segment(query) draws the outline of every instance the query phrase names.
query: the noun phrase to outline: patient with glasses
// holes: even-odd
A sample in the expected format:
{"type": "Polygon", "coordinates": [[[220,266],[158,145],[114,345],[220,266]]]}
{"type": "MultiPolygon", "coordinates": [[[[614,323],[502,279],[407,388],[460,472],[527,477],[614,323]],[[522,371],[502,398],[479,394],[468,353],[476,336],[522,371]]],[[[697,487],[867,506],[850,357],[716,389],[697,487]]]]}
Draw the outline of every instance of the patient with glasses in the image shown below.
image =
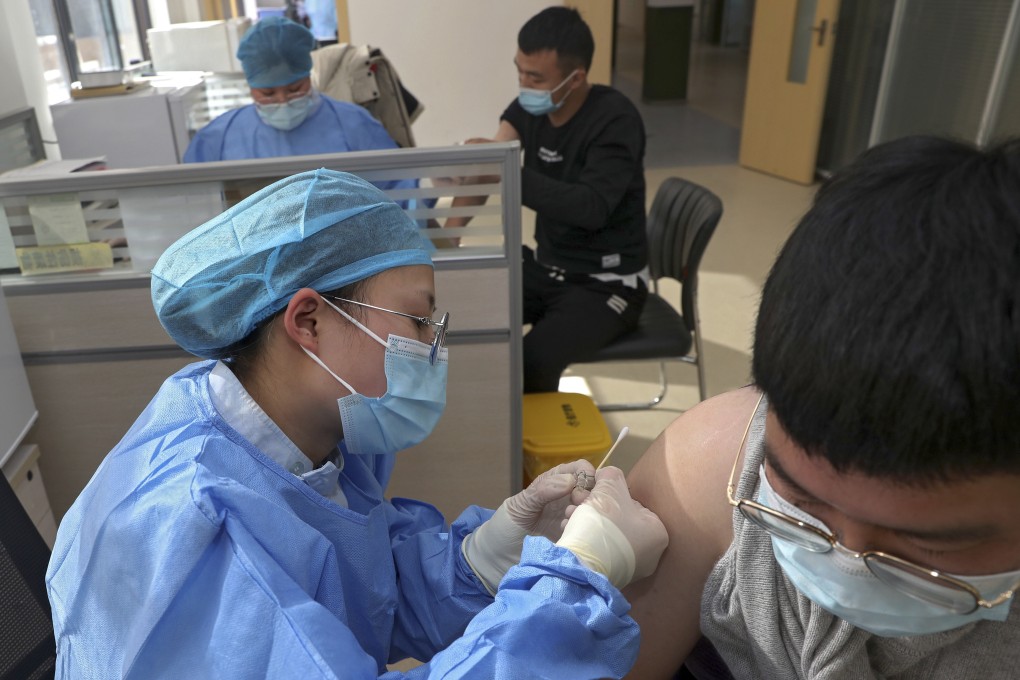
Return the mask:
{"type": "Polygon", "coordinates": [[[1011,610],[1020,574],[1020,140],[983,150],[932,137],[909,137],[875,147],[826,182],[776,260],[763,290],[754,339],[752,386],[709,399],[671,423],[627,477],[633,495],[662,518],[671,537],[656,573],[625,591],[643,632],[639,660],[628,678],[841,679],[889,678],[926,680],[1015,677],[1020,663],[1020,613],[1011,610]]]}

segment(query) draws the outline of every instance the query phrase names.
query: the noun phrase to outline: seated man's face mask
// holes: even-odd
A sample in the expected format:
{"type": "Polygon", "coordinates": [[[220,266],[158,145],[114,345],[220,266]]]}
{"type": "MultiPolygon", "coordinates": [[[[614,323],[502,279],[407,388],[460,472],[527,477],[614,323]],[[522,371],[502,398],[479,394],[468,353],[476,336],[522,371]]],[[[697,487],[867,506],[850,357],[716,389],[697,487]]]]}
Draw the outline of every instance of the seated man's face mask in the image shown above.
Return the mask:
{"type": "Polygon", "coordinates": [[[541,90],[521,87],[518,99],[519,104],[529,113],[536,116],[543,115],[559,110],[569,96],[569,92],[558,102],[553,103],[552,94],[562,88],[577,73],[578,69],[574,69],[559,85],[550,90],[541,90]]]}
{"type": "Polygon", "coordinates": [[[305,94],[294,98],[282,103],[263,104],[256,102],[256,110],[261,120],[268,125],[282,131],[289,131],[301,125],[318,106],[322,102],[317,90],[311,89],[305,94]]]}
{"type": "Polygon", "coordinates": [[[419,341],[390,334],[387,342],[334,304],[323,298],[324,302],[376,341],[385,347],[385,372],[387,380],[387,391],[380,397],[372,398],[361,395],[347,382],[331,370],[319,357],[302,347],[304,352],[352,393],[338,400],[344,440],[347,451],[353,454],[391,454],[418,444],[430,435],[445,408],[448,360],[447,348],[438,349],[434,364],[430,362],[433,347],[419,341]]]}

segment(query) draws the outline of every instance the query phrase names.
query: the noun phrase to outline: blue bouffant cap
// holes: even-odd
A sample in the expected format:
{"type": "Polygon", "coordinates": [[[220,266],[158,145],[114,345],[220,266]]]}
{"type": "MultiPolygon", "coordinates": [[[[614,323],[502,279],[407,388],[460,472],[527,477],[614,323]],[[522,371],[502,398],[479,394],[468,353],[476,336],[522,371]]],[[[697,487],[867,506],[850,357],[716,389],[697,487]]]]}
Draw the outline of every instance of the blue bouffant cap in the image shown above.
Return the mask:
{"type": "Polygon", "coordinates": [[[321,292],[331,291],[401,265],[433,265],[416,223],[378,188],[355,175],[322,169],[298,174],[272,184],[182,237],[165,251],[152,270],[151,289],[155,311],[166,332],[185,350],[203,358],[222,358],[231,347],[248,336],[258,324],[284,308],[298,290],[306,287],[321,292]]]}
{"type": "Polygon", "coordinates": [[[312,68],[312,59],[310,54],[316,47],[315,37],[307,28],[285,17],[268,17],[259,21],[245,34],[238,47],[237,57],[241,62],[249,86],[257,88],[268,88],[286,85],[309,76],[312,68]]]}

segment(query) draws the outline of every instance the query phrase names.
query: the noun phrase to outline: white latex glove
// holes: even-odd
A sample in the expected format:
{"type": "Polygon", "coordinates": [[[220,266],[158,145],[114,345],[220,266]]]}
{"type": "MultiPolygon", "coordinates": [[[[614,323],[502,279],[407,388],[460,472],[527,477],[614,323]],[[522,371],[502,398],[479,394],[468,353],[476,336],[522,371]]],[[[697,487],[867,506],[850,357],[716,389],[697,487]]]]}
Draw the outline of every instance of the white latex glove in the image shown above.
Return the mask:
{"type": "Polygon", "coordinates": [[[462,544],[462,551],[468,564],[490,592],[494,594],[507,570],[519,563],[524,539],[528,535],[542,535],[555,542],[561,535],[568,506],[581,504],[590,492],[576,488],[578,470],[594,477],[594,467],[588,460],[579,460],[557,466],[537,477],[526,489],[504,501],[491,518],[466,537],[462,544]]]}
{"type": "Polygon", "coordinates": [[[574,508],[568,508],[569,519],[557,545],[569,549],[588,567],[603,574],[619,589],[652,573],[668,543],[666,528],[655,514],[631,498],[624,473],[616,467],[607,467],[597,473],[595,486],[584,503],[574,508]]]}

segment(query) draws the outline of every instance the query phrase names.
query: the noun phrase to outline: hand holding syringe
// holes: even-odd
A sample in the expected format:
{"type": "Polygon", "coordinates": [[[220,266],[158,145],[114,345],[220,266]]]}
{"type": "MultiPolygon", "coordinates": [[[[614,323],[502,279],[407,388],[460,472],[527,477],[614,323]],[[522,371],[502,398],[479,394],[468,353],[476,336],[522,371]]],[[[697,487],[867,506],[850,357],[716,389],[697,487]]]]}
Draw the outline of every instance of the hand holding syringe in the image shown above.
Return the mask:
{"type": "MultiPolygon", "coordinates": [[[[618,589],[633,581],[646,577],[653,572],[668,541],[668,535],[662,523],[656,515],[631,497],[622,471],[612,467],[603,473],[596,488],[594,476],[585,474],[583,487],[581,475],[577,475],[577,487],[593,491],[581,504],[568,506],[564,512],[568,519],[563,524],[563,532],[556,544],[569,550],[586,566],[605,575],[618,589]]],[[[595,471],[604,466],[617,446],[630,430],[626,426],[595,471]]]]}
{"type": "MultiPolygon", "coordinates": [[[[626,437],[629,432],[629,427],[624,426],[621,430],[616,440],[600,463],[595,469],[596,473],[604,466],[622,440],[626,437]]],[[[576,487],[590,491],[594,487],[595,481],[595,477],[579,470],[575,475],[577,480],[576,487]]]]}
{"type": "MultiPolygon", "coordinates": [[[[559,465],[542,473],[525,489],[504,501],[490,518],[463,540],[462,549],[465,560],[490,593],[495,594],[504,575],[520,562],[526,536],[541,536],[572,552],[581,563],[607,577],[618,589],[631,581],[651,574],[668,542],[668,535],[661,521],[650,511],[631,497],[623,471],[612,467],[602,470],[597,484],[590,460],[581,459],[559,465]]],[[[602,469],[630,429],[625,426],[595,471],[602,469]]]]}

